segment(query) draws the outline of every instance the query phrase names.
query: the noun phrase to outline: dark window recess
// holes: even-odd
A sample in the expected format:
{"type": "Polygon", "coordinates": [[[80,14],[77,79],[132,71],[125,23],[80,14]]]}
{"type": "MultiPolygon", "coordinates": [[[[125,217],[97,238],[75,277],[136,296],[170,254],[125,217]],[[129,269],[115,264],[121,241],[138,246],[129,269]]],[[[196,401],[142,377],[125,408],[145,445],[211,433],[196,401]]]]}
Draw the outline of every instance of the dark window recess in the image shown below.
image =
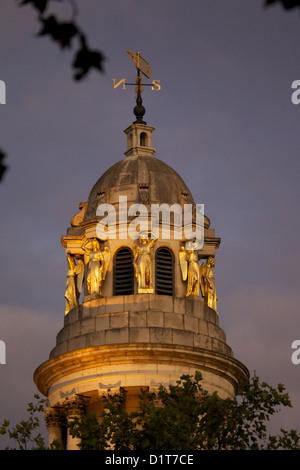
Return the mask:
{"type": "Polygon", "coordinates": [[[147,146],[147,134],[144,132],[143,131],[140,135],[140,145],[143,146],[147,146]]]}
{"type": "Polygon", "coordinates": [[[114,266],[114,280],[113,291],[114,295],[132,295],[134,292],[134,279],[133,258],[132,251],[128,248],[121,248],[115,253],[114,266]]]}
{"type": "Polygon", "coordinates": [[[155,260],[156,276],[156,294],[165,295],[174,295],[174,260],[173,253],[167,248],[162,247],[156,250],[155,260]]]}

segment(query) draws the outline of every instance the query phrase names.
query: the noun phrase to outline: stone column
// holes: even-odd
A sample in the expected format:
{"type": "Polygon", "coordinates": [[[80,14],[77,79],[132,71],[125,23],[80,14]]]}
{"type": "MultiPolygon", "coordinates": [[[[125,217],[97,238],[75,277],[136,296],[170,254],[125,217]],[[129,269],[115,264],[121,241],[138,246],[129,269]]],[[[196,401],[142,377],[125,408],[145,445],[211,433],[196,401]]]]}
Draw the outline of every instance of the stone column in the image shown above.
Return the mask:
{"type": "MultiPolygon", "coordinates": [[[[72,418],[79,417],[85,413],[86,406],[86,402],[82,398],[78,397],[73,398],[68,400],[68,402],[65,407],[67,420],[68,424],[72,419],[72,418]]],[[[80,450],[80,438],[74,437],[70,434],[70,431],[68,427],[67,434],[67,450],[80,450]]]]}
{"type": "Polygon", "coordinates": [[[64,449],[64,445],[62,435],[62,431],[64,424],[62,415],[60,411],[54,408],[47,408],[45,414],[45,419],[46,425],[48,432],[48,446],[50,447],[54,440],[59,443],[59,449],[62,450],[64,449]]]}

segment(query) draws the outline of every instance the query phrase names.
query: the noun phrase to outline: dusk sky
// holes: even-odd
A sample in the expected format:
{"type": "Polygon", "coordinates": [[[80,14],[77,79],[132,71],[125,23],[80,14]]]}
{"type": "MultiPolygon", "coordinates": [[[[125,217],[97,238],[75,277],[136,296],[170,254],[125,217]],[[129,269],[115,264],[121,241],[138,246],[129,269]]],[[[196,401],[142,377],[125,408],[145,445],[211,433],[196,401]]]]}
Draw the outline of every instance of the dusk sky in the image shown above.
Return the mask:
{"type": "MultiPolygon", "coordinates": [[[[156,92],[145,86],[143,99],[147,124],[154,126],[153,143],[157,156],[180,174],[193,194],[196,203],[202,203],[221,244],[216,256],[215,276],[217,285],[219,318],[235,357],[246,365],[251,373],[273,385],[284,383],[291,397],[293,409],[280,412],[271,427],[275,433],[279,427],[300,429],[300,366],[292,363],[292,342],[300,338],[300,258],[299,254],[300,218],[300,142],[299,138],[300,106],[292,103],[292,82],[300,79],[300,16],[297,10],[286,12],[280,5],[264,8],[264,0],[109,0],[77,0],[78,10],[77,22],[87,34],[90,47],[102,51],[106,58],[103,75],[93,70],[82,82],[74,82],[71,64],[75,49],[61,50],[48,37],[36,38],[39,28],[35,10],[29,6],[19,7],[14,0],[0,0],[0,79],[6,83],[6,104],[0,105],[0,146],[7,154],[6,162],[9,168],[0,184],[1,214],[0,252],[1,260],[0,307],[0,339],[6,343],[6,364],[0,365],[0,424],[6,418],[15,421],[24,419],[26,406],[37,392],[32,376],[37,366],[47,360],[64,320],[67,263],[61,241],[80,202],[85,202],[92,187],[105,170],[124,157],[127,146],[124,131],[133,121],[134,87],[113,89],[113,78],[134,81],[136,69],[125,50],[139,51],[152,67],[154,79],[160,80],[161,90],[156,92]]],[[[70,6],[52,2],[60,18],[70,19],[72,12],[70,6]]]]}

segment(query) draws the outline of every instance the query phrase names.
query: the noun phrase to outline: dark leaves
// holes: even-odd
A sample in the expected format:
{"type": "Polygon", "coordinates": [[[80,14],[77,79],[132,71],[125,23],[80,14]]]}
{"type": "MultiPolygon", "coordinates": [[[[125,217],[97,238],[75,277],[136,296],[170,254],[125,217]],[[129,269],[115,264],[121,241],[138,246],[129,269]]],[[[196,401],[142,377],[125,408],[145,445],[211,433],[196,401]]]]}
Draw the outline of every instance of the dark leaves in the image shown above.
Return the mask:
{"type": "Polygon", "coordinates": [[[23,0],[20,5],[21,6],[26,4],[30,4],[35,8],[41,13],[45,13],[44,12],[47,6],[48,0],[23,0]]]}
{"type": "Polygon", "coordinates": [[[165,387],[161,386],[155,395],[146,390],[141,390],[140,405],[136,411],[127,412],[123,406],[123,396],[106,396],[104,410],[98,423],[94,417],[85,417],[77,418],[77,422],[69,425],[69,430],[72,435],[81,439],[81,449],[140,450],[219,450],[300,449],[300,438],[295,430],[288,431],[282,430],[278,436],[269,436],[267,429],[269,418],[283,406],[292,406],[283,386],[274,387],[262,382],[256,377],[242,385],[237,397],[222,399],[216,393],[210,394],[201,387],[202,375],[196,372],[195,377],[184,376],[175,384],[165,387]]]}
{"type": "Polygon", "coordinates": [[[45,450],[46,448],[44,441],[40,432],[39,433],[40,423],[40,413],[45,412],[45,399],[40,399],[39,395],[34,395],[36,402],[34,403],[29,403],[27,408],[28,416],[28,420],[23,420],[14,426],[10,426],[10,421],[6,419],[0,427],[0,435],[8,435],[9,438],[13,440],[17,447],[15,448],[6,447],[6,450],[45,450]]]}
{"type": "Polygon", "coordinates": [[[73,67],[79,71],[73,76],[77,80],[81,80],[90,70],[92,68],[98,69],[99,71],[103,71],[102,65],[104,58],[101,52],[95,51],[90,50],[87,46],[83,36],[81,39],[81,47],[78,51],[76,55],[73,63],[73,67]]]}
{"type": "Polygon", "coordinates": [[[56,20],[55,16],[52,15],[46,18],[41,18],[42,28],[38,34],[39,36],[48,35],[55,41],[57,41],[61,47],[61,48],[70,47],[72,38],[77,35],[79,31],[76,25],[72,22],[66,22],[60,23],[56,20]]]}
{"type": "Polygon", "coordinates": [[[300,0],[265,0],[265,6],[268,6],[276,3],[280,3],[284,9],[289,10],[296,7],[300,7],[300,0]]]}
{"type": "Polygon", "coordinates": [[[3,162],[3,161],[6,156],[6,155],[0,148],[0,180],[1,180],[4,174],[7,169],[7,167],[3,162]]]}
{"type": "MultiPolygon", "coordinates": [[[[79,45],[79,49],[75,52],[72,65],[75,70],[74,79],[78,81],[85,77],[92,69],[103,72],[104,55],[99,51],[89,49],[86,43],[85,35],[75,23],[74,21],[61,21],[53,14],[46,16],[45,15],[46,10],[51,0],[21,0],[20,6],[27,5],[29,4],[37,10],[38,14],[38,20],[41,24],[41,28],[38,34],[38,37],[47,36],[57,43],[61,49],[69,48],[73,45],[72,42],[77,38],[79,45]]],[[[69,3],[73,6],[73,18],[78,13],[73,3],[69,3]]],[[[55,0],[62,2],[65,0],[55,0]]]]}

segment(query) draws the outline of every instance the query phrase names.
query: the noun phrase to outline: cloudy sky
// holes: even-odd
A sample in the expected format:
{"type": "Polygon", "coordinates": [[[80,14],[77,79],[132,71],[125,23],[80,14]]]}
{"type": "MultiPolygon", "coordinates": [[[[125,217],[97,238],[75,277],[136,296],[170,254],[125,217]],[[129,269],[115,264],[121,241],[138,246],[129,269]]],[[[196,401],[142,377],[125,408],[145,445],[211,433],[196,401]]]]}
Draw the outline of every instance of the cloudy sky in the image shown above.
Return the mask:
{"type": "MultiPolygon", "coordinates": [[[[6,364],[0,365],[0,419],[21,420],[24,416],[24,409],[36,391],[33,379],[34,369],[47,359],[64,319],[64,293],[67,265],[60,241],[81,201],[86,201],[91,188],[104,171],[124,156],[126,137],[123,130],[133,122],[134,89],[113,89],[112,78],[133,80],[136,72],[125,50],[139,51],[152,66],[154,78],[161,81],[161,92],[145,89],[143,96],[147,123],[156,128],[153,138],[156,156],[170,165],[182,176],[192,192],[196,203],[205,203],[205,211],[222,242],[216,258],[215,274],[218,288],[220,323],[235,354],[251,371],[271,384],[284,383],[295,407],[281,413],[273,425],[300,430],[300,367],[291,362],[292,342],[300,338],[299,294],[300,290],[299,247],[300,221],[299,209],[300,195],[299,131],[300,107],[291,103],[292,82],[300,78],[300,17],[297,11],[286,12],[279,6],[263,8],[263,0],[150,0],[77,1],[79,12],[77,22],[87,32],[91,48],[100,49],[106,57],[104,74],[93,72],[81,83],[72,80],[72,50],[61,51],[49,38],[36,38],[39,27],[34,10],[29,6],[18,8],[15,1],[2,0],[0,8],[0,79],[6,83],[6,105],[0,105],[0,147],[7,152],[9,169],[0,185],[1,217],[0,249],[1,263],[0,304],[0,339],[6,343],[6,364]]],[[[55,5],[62,18],[71,18],[71,9],[55,5]]]]}

